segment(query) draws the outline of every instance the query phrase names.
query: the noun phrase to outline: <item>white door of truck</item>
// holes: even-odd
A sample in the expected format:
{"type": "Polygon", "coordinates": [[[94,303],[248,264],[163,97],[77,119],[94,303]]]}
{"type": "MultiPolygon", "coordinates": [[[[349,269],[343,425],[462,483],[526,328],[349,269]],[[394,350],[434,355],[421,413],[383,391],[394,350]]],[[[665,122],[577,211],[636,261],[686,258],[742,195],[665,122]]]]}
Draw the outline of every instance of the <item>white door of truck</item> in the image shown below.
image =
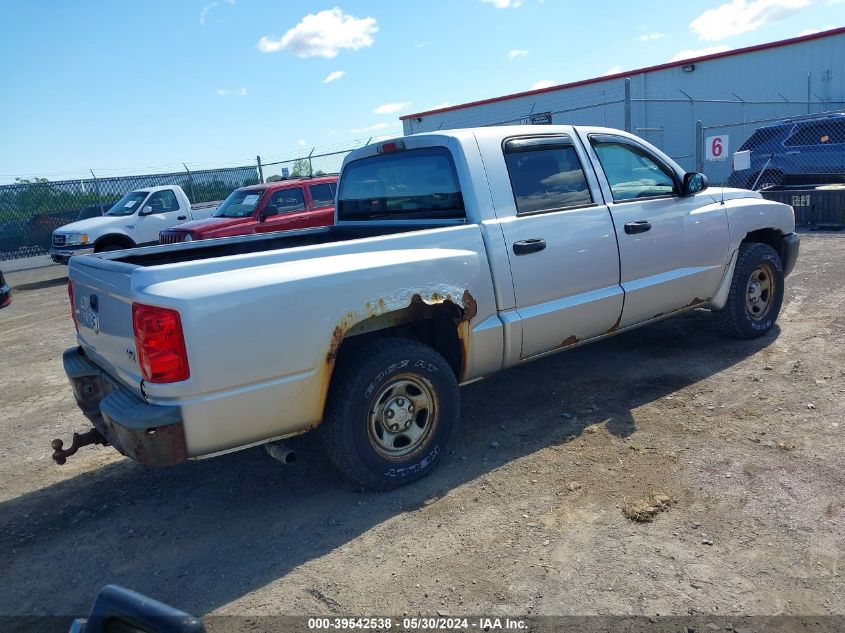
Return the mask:
{"type": "Polygon", "coordinates": [[[591,170],[584,170],[585,156],[570,136],[561,134],[540,136],[534,135],[510,138],[498,148],[486,148],[485,162],[502,160],[501,169],[508,174],[509,180],[490,184],[508,251],[518,314],[522,325],[522,341],[519,356],[523,359],[566,346],[613,330],[622,311],[623,293],[619,284],[619,263],[617,245],[610,214],[598,195],[597,181],[591,170]]]}
{"type": "Polygon", "coordinates": [[[634,140],[617,135],[585,133],[583,139],[595,163],[615,225],[621,265],[621,284],[626,294],[620,328],[635,324],[711,299],[718,286],[726,264],[729,244],[727,216],[724,206],[717,205],[709,191],[689,196],[680,196],[680,179],[673,169],[659,156],[634,140]]]}
{"type": "Polygon", "coordinates": [[[158,241],[160,231],[185,221],[188,219],[188,209],[180,207],[178,198],[172,189],[164,189],[152,193],[147,199],[138,215],[136,223],[136,229],[138,236],[137,243],[142,244],[158,241]]]}

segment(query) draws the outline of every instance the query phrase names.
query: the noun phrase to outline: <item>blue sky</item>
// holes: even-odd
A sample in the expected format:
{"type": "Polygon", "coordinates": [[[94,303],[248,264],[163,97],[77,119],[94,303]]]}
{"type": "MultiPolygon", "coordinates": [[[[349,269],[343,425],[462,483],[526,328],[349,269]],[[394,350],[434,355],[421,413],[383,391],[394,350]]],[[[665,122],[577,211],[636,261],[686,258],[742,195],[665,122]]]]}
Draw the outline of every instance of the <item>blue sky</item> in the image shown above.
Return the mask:
{"type": "Polygon", "coordinates": [[[399,115],[608,73],[666,62],[682,52],[724,50],[785,38],[845,24],[844,0],[731,0],[727,2],[510,0],[381,0],[180,0],[22,1],[0,0],[0,76],[4,90],[0,103],[0,180],[7,182],[14,176],[81,177],[89,167],[104,175],[187,164],[193,168],[291,154],[301,147],[336,145],[373,135],[400,132],[399,115]]]}

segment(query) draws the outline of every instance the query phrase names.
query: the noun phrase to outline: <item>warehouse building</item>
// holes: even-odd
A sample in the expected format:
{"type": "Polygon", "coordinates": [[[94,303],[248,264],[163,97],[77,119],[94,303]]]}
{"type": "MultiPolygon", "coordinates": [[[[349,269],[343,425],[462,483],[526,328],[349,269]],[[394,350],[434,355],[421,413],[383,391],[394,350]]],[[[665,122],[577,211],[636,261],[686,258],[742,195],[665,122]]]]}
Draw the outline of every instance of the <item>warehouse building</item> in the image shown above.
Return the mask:
{"type": "Polygon", "coordinates": [[[600,125],[629,130],[659,147],[687,169],[705,172],[714,183],[726,180],[732,171],[730,157],[756,129],[787,118],[845,109],[845,27],[814,34],[560,85],[549,88],[501,96],[401,117],[406,134],[474,126],[529,123],[600,125]]]}

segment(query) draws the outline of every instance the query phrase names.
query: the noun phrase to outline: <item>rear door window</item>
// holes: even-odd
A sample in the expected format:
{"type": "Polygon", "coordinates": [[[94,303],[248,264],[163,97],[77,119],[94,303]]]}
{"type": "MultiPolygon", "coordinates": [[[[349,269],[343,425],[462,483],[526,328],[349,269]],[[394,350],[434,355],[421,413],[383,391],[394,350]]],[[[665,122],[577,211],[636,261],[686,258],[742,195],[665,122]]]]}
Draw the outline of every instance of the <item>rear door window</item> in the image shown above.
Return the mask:
{"type": "Polygon", "coordinates": [[[308,186],[312,200],[313,208],[319,208],[334,205],[335,187],[332,183],[326,183],[308,186]]]}
{"type": "Polygon", "coordinates": [[[453,159],[449,150],[443,147],[429,147],[420,149],[406,150],[359,159],[346,165],[340,185],[338,200],[338,220],[345,221],[376,220],[380,219],[399,220],[459,219],[465,218],[464,204],[453,159]]]}
{"type": "Polygon", "coordinates": [[[534,213],[587,205],[591,205],[593,201],[586,178],[577,154],[568,137],[542,137],[540,138],[512,139],[505,144],[505,158],[514,194],[518,214],[534,213]]]}
{"type": "Polygon", "coordinates": [[[845,142],[845,122],[833,120],[830,121],[820,122],[805,126],[795,131],[783,144],[787,146],[803,146],[836,144],[845,142]]]}

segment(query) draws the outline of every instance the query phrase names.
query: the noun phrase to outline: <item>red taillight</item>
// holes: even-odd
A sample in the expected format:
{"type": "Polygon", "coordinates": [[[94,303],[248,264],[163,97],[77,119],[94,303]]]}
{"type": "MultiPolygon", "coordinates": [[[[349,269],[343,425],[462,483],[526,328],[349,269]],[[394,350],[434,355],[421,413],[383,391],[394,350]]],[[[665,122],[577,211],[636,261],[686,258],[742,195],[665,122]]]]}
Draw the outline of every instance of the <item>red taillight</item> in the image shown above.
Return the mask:
{"type": "Polygon", "coordinates": [[[70,304],[71,314],[73,322],[78,334],[78,323],[76,315],[73,288],[71,280],[68,280],[67,288],[70,304]]]}
{"type": "Polygon", "coordinates": [[[175,310],[134,303],[132,307],[134,332],[138,363],[145,381],[153,383],[168,383],[186,380],[190,376],[184,337],[179,313],[175,310]]]}

